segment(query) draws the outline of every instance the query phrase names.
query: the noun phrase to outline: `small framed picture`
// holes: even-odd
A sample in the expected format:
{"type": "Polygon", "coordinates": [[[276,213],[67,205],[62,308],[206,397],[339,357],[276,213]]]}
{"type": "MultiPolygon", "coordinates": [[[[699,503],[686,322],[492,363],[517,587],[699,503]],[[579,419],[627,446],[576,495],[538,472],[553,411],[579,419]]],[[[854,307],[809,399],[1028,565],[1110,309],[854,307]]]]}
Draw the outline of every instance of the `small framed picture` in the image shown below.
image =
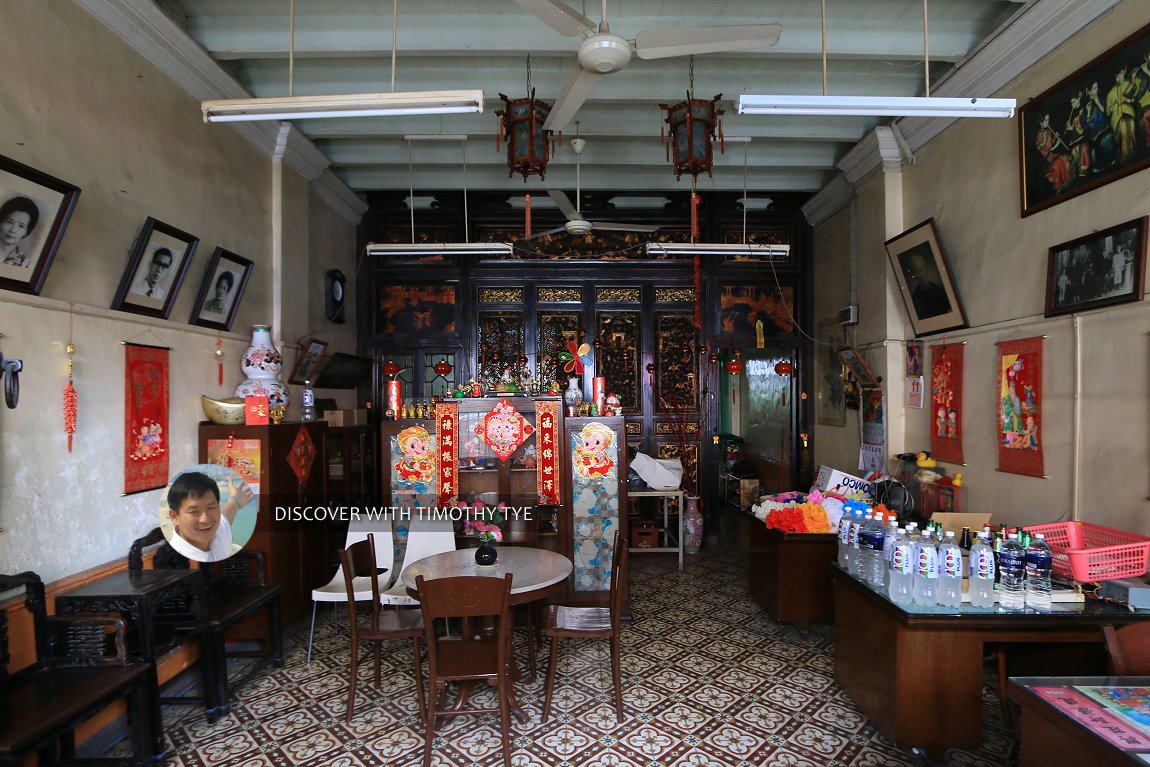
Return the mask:
{"type": "Polygon", "coordinates": [[[916,336],[921,336],[966,327],[967,319],[933,219],[930,219],[887,241],[885,246],[916,336]]]}
{"type": "Polygon", "coordinates": [[[149,216],[131,252],[128,264],[111,306],[112,309],[167,319],[171,311],[199,241],[196,237],[149,216]]]}
{"type": "Polygon", "coordinates": [[[203,279],[189,321],[195,325],[227,331],[232,325],[253,267],[253,262],[217,246],[205,270],[203,279]]]}
{"type": "Polygon", "coordinates": [[[923,364],[922,360],[924,344],[922,340],[907,340],[905,343],[905,350],[904,373],[907,378],[921,377],[923,374],[923,364]]]}
{"type": "Polygon", "coordinates": [[[1049,252],[1045,317],[1053,316],[1142,300],[1144,296],[1147,216],[1140,218],[1052,247],[1049,252]]]}
{"type": "Polygon", "coordinates": [[[0,288],[37,295],[41,292],[50,267],[80,193],[79,188],[4,156],[0,156],[0,288]]]}
{"type": "Polygon", "coordinates": [[[870,389],[879,388],[879,382],[872,374],[858,349],[853,346],[845,346],[838,349],[837,353],[841,361],[848,369],[862,389],[870,389]]]}
{"type": "Polygon", "coordinates": [[[289,384],[302,385],[309,381],[314,383],[322,362],[328,343],[315,339],[307,339],[300,345],[300,355],[289,378],[289,384]]]}

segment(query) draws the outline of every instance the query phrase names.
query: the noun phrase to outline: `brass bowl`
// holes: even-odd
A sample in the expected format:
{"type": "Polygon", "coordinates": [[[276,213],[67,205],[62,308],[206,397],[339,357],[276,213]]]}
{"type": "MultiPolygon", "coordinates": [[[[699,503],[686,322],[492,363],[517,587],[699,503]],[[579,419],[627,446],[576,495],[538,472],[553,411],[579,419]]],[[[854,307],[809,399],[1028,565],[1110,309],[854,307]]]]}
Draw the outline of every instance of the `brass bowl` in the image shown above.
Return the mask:
{"type": "Polygon", "coordinates": [[[219,400],[202,395],[201,400],[202,409],[208,420],[215,424],[222,425],[243,425],[245,421],[244,399],[235,397],[219,400]]]}

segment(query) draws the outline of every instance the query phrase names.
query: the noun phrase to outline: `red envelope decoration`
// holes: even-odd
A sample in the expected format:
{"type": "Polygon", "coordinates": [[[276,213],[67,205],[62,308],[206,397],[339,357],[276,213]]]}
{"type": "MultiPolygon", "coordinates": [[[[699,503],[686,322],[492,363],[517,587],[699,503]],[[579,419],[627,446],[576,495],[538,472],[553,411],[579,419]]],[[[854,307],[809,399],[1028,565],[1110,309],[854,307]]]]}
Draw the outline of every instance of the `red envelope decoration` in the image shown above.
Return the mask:
{"type": "Polygon", "coordinates": [[[316,450],[315,445],[307,429],[301,426],[294,440],[287,460],[301,485],[307,484],[314,462],[316,450]]]}
{"type": "Polygon", "coordinates": [[[534,432],[534,428],[507,399],[500,399],[499,403],[475,426],[475,431],[502,461],[506,461],[527,438],[534,432]]]}

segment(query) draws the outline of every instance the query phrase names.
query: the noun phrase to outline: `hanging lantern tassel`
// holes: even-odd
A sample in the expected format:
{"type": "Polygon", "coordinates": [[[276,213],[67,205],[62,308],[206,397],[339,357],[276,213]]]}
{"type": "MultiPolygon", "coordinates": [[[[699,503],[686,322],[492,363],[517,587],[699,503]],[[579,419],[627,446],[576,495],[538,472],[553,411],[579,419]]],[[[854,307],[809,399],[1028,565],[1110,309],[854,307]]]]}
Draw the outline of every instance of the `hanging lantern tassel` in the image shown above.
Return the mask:
{"type": "Polygon", "coordinates": [[[224,378],[224,353],[222,349],[222,338],[218,336],[217,339],[216,349],[213,355],[217,359],[218,373],[218,385],[222,386],[224,378]]]}
{"type": "Polygon", "coordinates": [[[531,206],[531,195],[528,194],[524,196],[526,201],[525,210],[526,219],[525,224],[525,238],[530,239],[532,235],[531,206]]]}
{"type": "Polygon", "coordinates": [[[73,443],[73,435],[76,430],[77,414],[78,410],[76,393],[73,383],[73,361],[72,356],[75,352],[75,346],[70,340],[65,348],[68,356],[68,378],[64,390],[63,402],[64,416],[64,427],[67,434],[67,444],[68,452],[72,453],[73,443]]]}
{"type": "Polygon", "coordinates": [[[699,233],[698,220],[698,207],[700,199],[696,192],[692,191],[691,196],[690,213],[691,243],[698,242],[699,233]]]}

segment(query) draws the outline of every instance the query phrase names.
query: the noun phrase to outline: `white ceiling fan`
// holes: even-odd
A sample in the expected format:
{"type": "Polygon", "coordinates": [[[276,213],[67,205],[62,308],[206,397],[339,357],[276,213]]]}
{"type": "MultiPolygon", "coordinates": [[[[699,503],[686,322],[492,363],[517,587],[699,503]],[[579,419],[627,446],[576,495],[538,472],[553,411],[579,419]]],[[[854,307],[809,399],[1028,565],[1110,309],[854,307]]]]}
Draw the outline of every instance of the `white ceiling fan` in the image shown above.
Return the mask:
{"type": "Polygon", "coordinates": [[[571,142],[572,148],[576,154],[576,204],[573,205],[565,192],[552,189],[548,189],[548,194],[568,220],[564,226],[534,235],[539,237],[563,231],[576,236],[586,235],[593,231],[624,231],[650,233],[658,230],[661,226],[633,223],[611,222],[591,222],[584,219],[579,208],[581,196],[580,157],[586,146],[586,140],[577,136],[571,142]]]}
{"type": "Polygon", "coordinates": [[[601,21],[598,25],[560,0],[515,0],[518,4],[564,36],[585,36],[578,50],[579,65],[565,83],[543,127],[547,130],[562,130],[572,119],[601,77],[621,70],[630,62],[633,50],[643,60],[773,46],[780,36],[782,26],[775,24],[644,30],[637,33],[634,40],[628,40],[611,32],[606,13],[607,0],[602,0],[601,21]]]}

